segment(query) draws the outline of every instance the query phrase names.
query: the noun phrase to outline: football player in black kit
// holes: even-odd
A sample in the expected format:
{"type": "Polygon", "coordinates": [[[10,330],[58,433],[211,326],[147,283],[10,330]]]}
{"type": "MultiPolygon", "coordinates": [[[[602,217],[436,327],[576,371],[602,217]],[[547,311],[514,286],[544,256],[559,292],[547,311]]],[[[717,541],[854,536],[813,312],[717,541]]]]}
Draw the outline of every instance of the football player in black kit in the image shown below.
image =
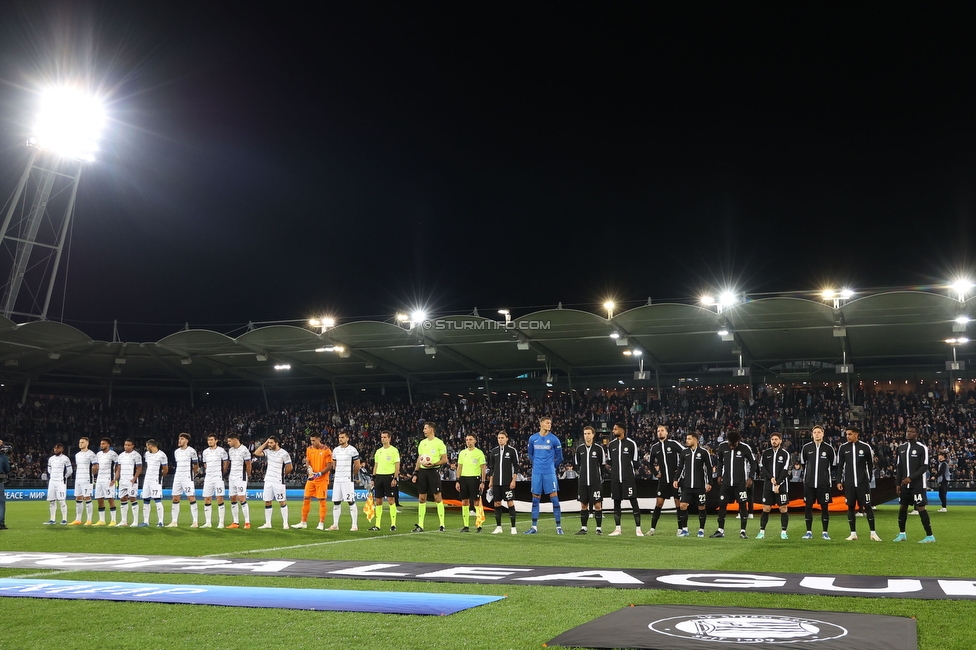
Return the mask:
{"type": "Polygon", "coordinates": [[[756,539],[764,539],[765,531],[772,505],[778,504],[781,515],[781,539],[788,539],[787,530],[789,521],[788,506],[788,475],[790,464],[790,453],[781,447],[782,437],[779,432],[773,432],[770,436],[770,447],[762,452],[759,463],[760,473],[765,482],[762,497],[763,511],[761,517],[760,530],[756,539]]]}
{"type": "Polygon", "coordinates": [[[855,505],[860,504],[861,511],[867,516],[870,532],[870,540],[878,542],[882,541],[875,531],[874,510],[871,503],[870,482],[873,472],[873,451],[867,443],[858,440],[860,432],[857,428],[850,427],[846,433],[848,442],[841,445],[838,450],[838,489],[843,490],[848,507],[848,519],[851,532],[845,541],[854,541],[858,539],[856,531],[855,505]]]}
{"type": "Polygon", "coordinates": [[[740,515],[740,538],[747,539],[746,529],[748,520],[747,514],[748,490],[752,488],[753,481],[751,476],[752,468],[756,466],[755,458],[751,449],[747,444],[741,442],[739,432],[730,430],[726,441],[720,444],[717,450],[717,472],[720,489],[720,505],[717,531],[710,536],[714,538],[724,538],[724,528],[728,502],[737,501],[740,515]]]}
{"type": "Polygon", "coordinates": [[[686,437],[687,447],[681,451],[676,472],[676,479],[672,485],[676,488],[681,487],[679,510],[679,526],[678,537],[689,537],[687,526],[689,505],[694,505],[699,517],[699,530],[696,537],[703,538],[706,519],[706,493],[712,489],[710,484],[712,469],[709,451],[697,445],[701,435],[697,432],[689,432],[686,437]]]}
{"type": "Polygon", "coordinates": [[[606,450],[594,441],[595,435],[595,429],[591,426],[586,426],[583,430],[584,444],[579,445],[575,452],[575,462],[578,469],[578,499],[580,503],[581,528],[576,535],[586,535],[588,528],[588,520],[592,512],[595,516],[596,522],[596,535],[602,535],[602,489],[603,483],[602,468],[607,462],[606,450]]]}
{"type": "Polygon", "coordinates": [[[832,471],[836,463],[836,454],[831,445],[823,441],[824,431],[823,426],[815,425],[812,430],[812,441],[805,444],[800,453],[800,462],[804,468],[804,495],[806,532],[802,539],[812,539],[813,505],[819,502],[821,507],[822,539],[826,541],[831,540],[828,534],[829,518],[829,505],[831,501],[832,471]]]}
{"type": "Polygon", "coordinates": [[[615,529],[609,536],[621,536],[621,503],[624,498],[628,499],[631,505],[635,521],[637,536],[643,536],[641,525],[641,515],[636,493],[636,468],[639,460],[637,443],[626,437],[626,429],[624,423],[616,422],[612,429],[615,439],[611,441],[608,450],[611,478],[611,495],[614,501],[614,509],[615,529]]]}
{"type": "Polygon", "coordinates": [[[502,500],[506,501],[511,523],[511,534],[517,534],[516,523],[516,512],[514,504],[514,495],[515,479],[520,457],[514,447],[507,445],[509,438],[506,431],[502,430],[497,433],[498,446],[491,451],[487,471],[489,475],[489,490],[491,490],[496,522],[496,526],[492,534],[502,534],[501,513],[502,500]]]}
{"type": "Polygon", "coordinates": [[[932,543],[936,541],[931,527],[930,518],[927,508],[927,498],[925,482],[925,474],[929,468],[928,447],[918,441],[918,430],[913,424],[906,427],[906,442],[898,447],[896,453],[896,479],[900,482],[895,486],[900,498],[898,519],[899,533],[893,541],[902,542],[908,540],[905,532],[909,505],[914,505],[925,531],[926,535],[919,543],[932,543]]]}
{"type": "MultiPolygon", "coordinates": [[[[673,483],[677,476],[676,471],[678,463],[678,458],[683,448],[677,441],[668,439],[668,428],[664,425],[657,425],[657,432],[658,441],[651,446],[649,463],[651,467],[657,466],[659,470],[657,489],[657,499],[652,518],[652,523],[647,535],[653,536],[666,498],[673,498],[677,504],[679,495],[673,483]]],[[[677,514],[680,522],[680,513],[677,514]]]]}

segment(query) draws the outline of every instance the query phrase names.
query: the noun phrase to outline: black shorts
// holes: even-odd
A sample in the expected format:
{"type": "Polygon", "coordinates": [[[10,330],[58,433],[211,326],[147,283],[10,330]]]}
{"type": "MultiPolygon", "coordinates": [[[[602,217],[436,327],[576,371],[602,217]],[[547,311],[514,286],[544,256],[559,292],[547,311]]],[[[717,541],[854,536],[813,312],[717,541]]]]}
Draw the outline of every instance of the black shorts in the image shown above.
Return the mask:
{"type": "Polygon", "coordinates": [[[629,499],[636,498],[636,483],[632,481],[616,482],[611,480],[611,498],[615,500],[629,499]]]}
{"type": "Polygon", "coordinates": [[[902,486],[900,492],[899,503],[902,505],[912,505],[916,507],[928,505],[927,493],[924,487],[918,489],[914,489],[913,486],[906,487],[902,486]]]}
{"type": "Polygon", "coordinates": [[[849,488],[845,486],[845,501],[849,508],[856,504],[860,505],[862,511],[871,506],[871,498],[870,489],[866,487],[849,488]]]}
{"type": "Polygon", "coordinates": [[[809,486],[804,486],[804,500],[805,504],[819,503],[825,510],[831,502],[830,487],[825,487],[817,488],[809,486]]]}
{"type": "Polygon", "coordinates": [[[778,506],[787,506],[789,502],[788,485],[785,481],[780,484],[780,493],[773,492],[773,485],[767,481],[764,486],[761,504],[765,505],[778,506]]]}
{"type": "Polygon", "coordinates": [[[439,472],[435,469],[419,469],[417,472],[417,481],[418,495],[426,495],[435,496],[441,494],[441,480],[439,472]]]}
{"type": "MultiPolygon", "coordinates": [[[[514,490],[508,489],[500,489],[498,485],[494,485],[491,489],[492,494],[491,495],[492,499],[495,504],[500,504],[504,501],[505,502],[514,501],[514,490]]],[[[510,485],[510,481],[509,483],[506,485],[510,485]]]]}
{"type": "Polygon", "coordinates": [[[589,505],[601,503],[603,498],[601,484],[591,485],[580,483],[578,487],[578,499],[580,503],[589,505]]]}
{"type": "Polygon", "coordinates": [[[393,475],[373,475],[374,485],[373,491],[375,500],[381,500],[384,498],[395,498],[396,494],[396,490],[392,485],[393,475]]]}
{"type": "Polygon", "coordinates": [[[720,499],[722,503],[726,504],[734,502],[744,502],[748,500],[748,489],[743,485],[734,485],[723,482],[720,488],[720,499]]]}
{"type": "Polygon", "coordinates": [[[658,480],[657,489],[656,494],[657,498],[665,499],[670,498],[676,498],[678,495],[678,490],[674,487],[672,483],[666,482],[663,478],[658,480]]]}
{"type": "Polygon", "coordinates": [[[457,479],[460,487],[459,494],[459,498],[463,500],[477,500],[480,496],[480,483],[481,485],[480,477],[465,476],[457,479]]]}
{"type": "Polygon", "coordinates": [[[680,497],[680,503],[695,504],[702,508],[704,508],[706,504],[706,493],[705,489],[681,488],[680,497]]]}

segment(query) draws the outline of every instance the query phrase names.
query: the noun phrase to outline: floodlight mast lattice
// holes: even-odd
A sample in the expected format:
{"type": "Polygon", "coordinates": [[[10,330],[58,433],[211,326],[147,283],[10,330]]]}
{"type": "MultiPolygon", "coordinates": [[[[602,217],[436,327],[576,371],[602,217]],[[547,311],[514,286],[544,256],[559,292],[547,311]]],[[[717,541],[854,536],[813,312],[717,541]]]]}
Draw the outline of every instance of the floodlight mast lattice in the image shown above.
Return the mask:
{"type": "Polygon", "coordinates": [[[26,142],[31,152],[24,172],[12,196],[0,230],[0,248],[9,253],[12,261],[0,304],[0,311],[8,320],[17,315],[28,319],[46,320],[57,281],[62,255],[72,221],[81,173],[85,163],[93,161],[99,133],[104,119],[98,101],[70,88],[55,88],[44,95],[34,132],[26,142]],[[20,295],[25,288],[30,296],[30,302],[21,301],[22,308],[18,310],[20,295]],[[28,204],[24,195],[29,185],[34,190],[28,204]]]}

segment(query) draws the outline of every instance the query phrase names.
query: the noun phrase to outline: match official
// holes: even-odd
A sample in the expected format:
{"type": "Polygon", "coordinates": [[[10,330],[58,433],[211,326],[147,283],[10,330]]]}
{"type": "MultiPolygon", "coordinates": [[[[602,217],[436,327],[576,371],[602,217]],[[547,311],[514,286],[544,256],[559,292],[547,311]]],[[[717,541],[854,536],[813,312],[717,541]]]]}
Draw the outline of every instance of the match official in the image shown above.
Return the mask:
{"type": "MultiPolygon", "coordinates": [[[[486,462],[484,452],[476,447],[476,437],[472,434],[466,434],[465,439],[466,448],[460,452],[457,460],[459,476],[455,484],[461,500],[463,527],[459,532],[465,533],[470,531],[470,505],[480,500],[485,483],[486,462]]],[[[476,532],[481,532],[483,527],[477,526],[476,532]]]]}
{"type": "Polygon", "coordinates": [[[375,526],[371,527],[369,531],[380,531],[382,526],[383,499],[386,498],[389,506],[391,523],[390,532],[396,532],[396,521],[397,517],[396,496],[399,490],[398,478],[400,471],[400,455],[398,449],[391,445],[391,432],[383,430],[381,434],[381,447],[374,452],[373,483],[376,517],[375,526]]]}

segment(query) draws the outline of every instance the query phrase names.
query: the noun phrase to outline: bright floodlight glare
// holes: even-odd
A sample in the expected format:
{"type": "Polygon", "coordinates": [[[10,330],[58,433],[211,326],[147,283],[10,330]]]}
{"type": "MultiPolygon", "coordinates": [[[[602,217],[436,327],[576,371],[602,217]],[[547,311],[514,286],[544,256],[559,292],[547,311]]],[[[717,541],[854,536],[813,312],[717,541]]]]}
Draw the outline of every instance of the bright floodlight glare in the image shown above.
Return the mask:
{"type": "Polygon", "coordinates": [[[969,339],[966,337],[961,337],[956,339],[956,343],[959,344],[964,344],[969,342],[969,339]]]}
{"type": "Polygon", "coordinates": [[[945,343],[949,344],[953,344],[957,343],[957,339],[955,338],[947,338],[946,340],[945,338],[945,343]]]}
{"type": "Polygon", "coordinates": [[[968,316],[962,315],[955,318],[954,321],[959,324],[967,324],[971,320],[968,316]]]}
{"type": "Polygon", "coordinates": [[[724,328],[720,330],[716,333],[720,336],[726,336],[729,334],[729,330],[724,328]]]}
{"type": "Polygon", "coordinates": [[[623,355],[627,356],[631,356],[633,354],[631,350],[628,349],[623,351],[623,355]]]}
{"type": "Polygon", "coordinates": [[[603,303],[603,307],[608,310],[613,310],[616,304],[612,301],[607,301],[603,303]]]}
{"type": "Polygon", "coordinates": [[[715,300],[712,296],[708,295],[703,295],[700,299],[701,304],[705,306],[710,306],[714,304],[715,300]]]}
{"type": "Polygon", "coordinates": [[[510,313],[511,312],[507,309],[499,309],[498,312],[501,315],[509,315],[510,313]]]}
{"type": "Polygon", "coordinates": [[[43,94],[35,128],[28,142],[32,146],[47,150],[67,158],[92,161],[98,149],[98,143],[105,121],[104,110],[97,98],[87,95],[76,89],[68,87],[58,87],[49,90],[43,94]]]}
{"type": "Polygon", "coordinates": [[[329,327],[330,328],[335,326],[335,319],[330,317],[326,317],[321,320],[321,325],[325,327],[329,327]]]}
{"type": "Polygon", "coordinates": [[[292,367],[288,364],[279,364],[274,366],[275,371],[276,370],[288,370],[292,367]]]}
{"type": "Polygon", "coordinates": [[[642,355],[642,351],[640,350],[634,350],[633,353],[634,356],[640,356],[642,355]]]}
{"type": "Polygon", "coordinates": [[[426,315],[423,311],[419,310],[415,310],[411,315],[411,322],[421,322],[426,320],[426,315]]]}
{"type": "Polygon", "coordinates": [[[851,290],[846,288],[841,290],[840,295],[841,299],[846,300],[850,299],[853,295],[855,293],[851,290]]]}
{"type": "Polygon", "coordinates": [[[613,339],[618,339],[621,337],[620,336],[619,332],[612,332],[609,336],[613,339]]]}
{"type": "Polygon", "coordinates": [[[309,319],[309,325],[313,327],[317,327],[322,325],[320,324],[322,324],[320,320],[316,318],[313,318],[309,319]]]}
{"type": "Polygon", "coordinates": [[[832,300],[836,294],[834,290],[830,289],[826,289],[822,291],[821,295],[824,300],[832,300]]]}
{"type": "Polygon", "coordinates": [[[952,283],[950,287],[955,293],[961,295],[965,295],[968,291],[974,287],[973,282],[968,279],[959,279],[952,283]]]}
{"type": "Polygon", "coordinates": [[[342,346],[334,346],[333,350],[338,353],[342,353],[345,352],[345,348],[342,346]]]}
{"type": "Polygon", "coordinates": [[[409,317],[404,313],[396,313],[396,318],[398,322],[405,322],[409,320],[409,317]]]}
{"type": "Polygon", "coordinates": [[[721,295],[720,299],[720,303],[724,306],[728,306],[736,304],[737,299],[735,294],[731,292],[726,292],[721,295]]]}

